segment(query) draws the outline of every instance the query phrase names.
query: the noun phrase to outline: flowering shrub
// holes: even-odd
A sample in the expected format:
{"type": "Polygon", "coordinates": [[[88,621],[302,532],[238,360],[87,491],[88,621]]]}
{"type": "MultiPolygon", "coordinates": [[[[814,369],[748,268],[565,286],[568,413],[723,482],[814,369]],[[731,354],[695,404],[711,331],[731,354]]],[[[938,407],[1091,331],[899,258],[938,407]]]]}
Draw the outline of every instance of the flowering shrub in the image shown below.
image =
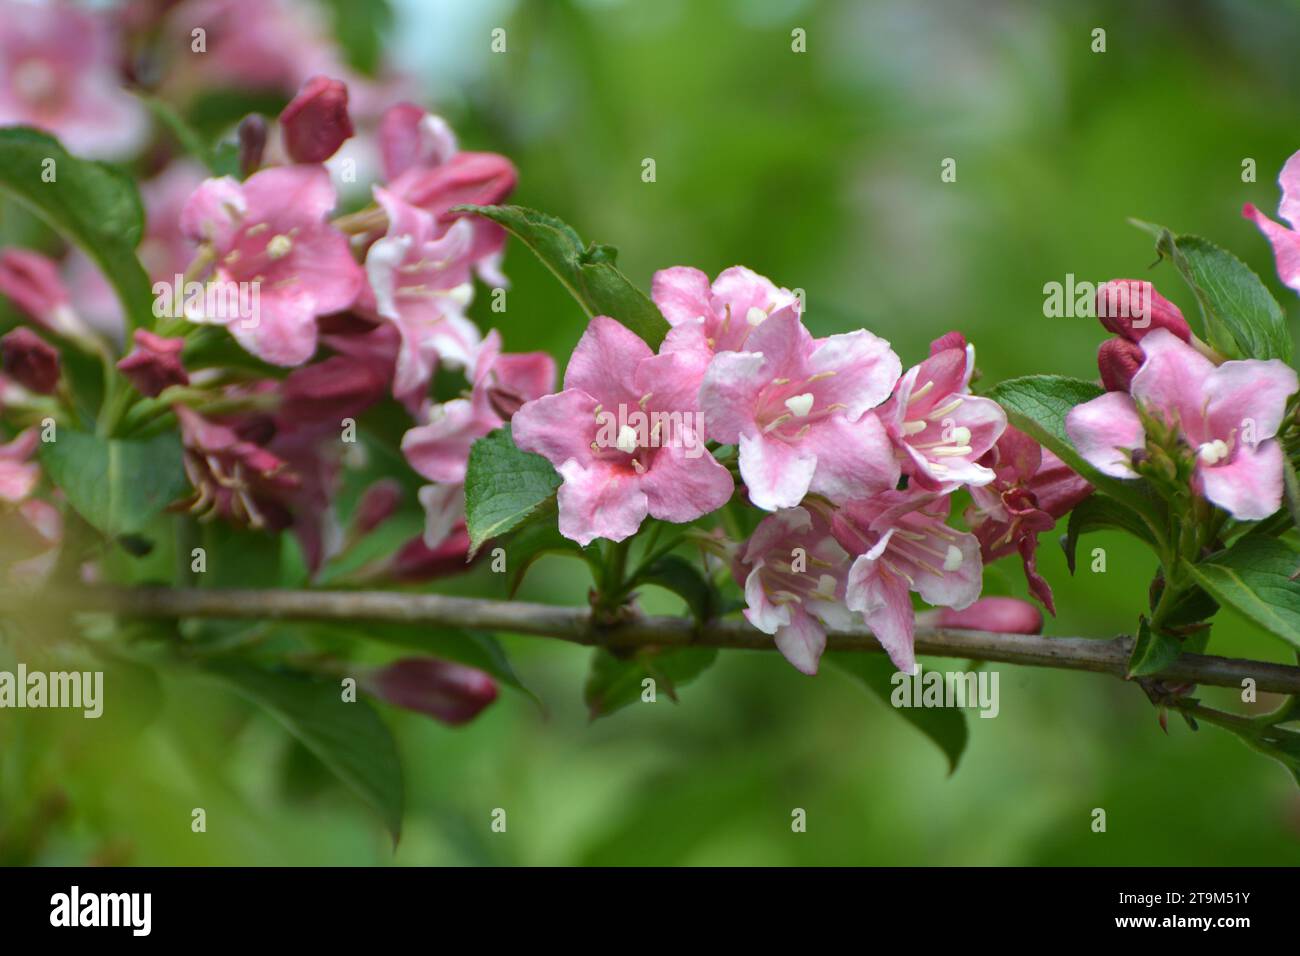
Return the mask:
{"type": "MultiPolygon", "coordinates": [[[[0,288],[11,310],[0,381],[0,572],[9,590],[93,585],[393,587],[437,581],[489,559],[513,589],[541,553],[572,553],[592,568],[590,640],[638,620],[637,589],[654,584],[681,595],[699,632],[736,612],[802,674],[817,675],[834,632],[868,628],[897,671],[918,672],[917,627],[1024,635],[1041,630],[1042,614],[1022,601],[981,596],[985,564],[1018,554],[1030,597],[1055,614],[1052,589],[1035,564],[1040,536],[1068,516],[1064,545],[1072,565],[1080,535],[1117,528],[1150,546],[1156,563],[1150,607],[1135,615],[1128,670],[1159,707],[1222,724],[1300,773],[1300,735],[1283,728],[1294,706],[1252,722],[1202,707],[1172,666],[1205,649],[1214,613],[1227,605],[1300,648],[1300,592],[1291,542],[1300,512],[1298,384],[1282,311],[1258,276],[1209,241],[1151,225],[1158,252],[1189,285],[1201,310],[1201,334],[1147,281],[1117,280],[1098,289],[1100,384],[1045,375],[982,384],[973,343],[940,327],[927,355],[902,355],[866,328],[818,338],[806,326],[804,297],[740,265],[710,277],[682,264],[658,270],[646,295],[617,269],[616,254],[548,215],[506,203],[518,174],[506,156],[462,150],[449,124],[302,42],[311,29],[277,18],[278,4],[213,3],[231,34],[264,17],[260,38],[288,30],[296,40],[246,60],[248,45],[222,34],[202,67],[236,78],[253,65],[291,98],[277,118],[251,114],[211,146],[161,100],[129,94],[113,81],[106,19],[52,6],[18,32],[6,1],[0,36],[10,80],[0,88],[0,184],[63,238],[0,252],[0,288]],[[588,317],[559,378],[552,356],[513,352],[469,317],[474,301],[507,288],[502,256],[511,233],[543,260],[588,317]],[[338,153],[361,140],[378,158],[368,200],[346,205],[338,190],[353,170],[338,153]],[[133,155],[156,136],[143,184],[88,157],[133,155]],[[189,156],[148,131],[150,107],[189,156]]],[[[441,629],[421,640],[430,654],[364,669],[316,631],[264,648],[253,633],[191,618],[132,630],[120,653],[155,666],[195,666],[293,719],[301,695],[340,677],[373,698],[459,725],[519,681],[492,636],[441,629]]],[[[594,714],[610,713],[647,677],[675,692],[714,658],[709,644],[601,648],[586,693],[594,714]]],[[[396,827],[396,756],[381,722],[340,715],[356,744],[329,759],[396,827]]],[[[1281,281],[1300,290],[1300,235],[1247,206],[1275,252],[1281,281]]],[[[1300,226],[1300,152],[1283,168],[1281,218],[1300,226]]],[[[176,67],[158,85],[176,103],[208,79],[176,67]]],[[[316,747],[339,747],[329,735],[297,727],[316,747]]]]}

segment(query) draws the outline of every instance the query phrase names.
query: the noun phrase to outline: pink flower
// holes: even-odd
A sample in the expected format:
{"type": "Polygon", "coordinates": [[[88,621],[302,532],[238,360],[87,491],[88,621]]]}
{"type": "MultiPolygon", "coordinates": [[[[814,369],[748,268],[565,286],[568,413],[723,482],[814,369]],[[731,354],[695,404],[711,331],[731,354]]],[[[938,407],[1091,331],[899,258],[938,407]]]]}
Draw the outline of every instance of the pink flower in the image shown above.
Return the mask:
{"type": "Polygon", "coordinates": [[[476,364],[471,397],[454,399],[432,407],[426,424],[410,429],[402,439],[402,451],[414,469],[428,480],[445,483],[463,483],[470,449],[475,441],[502,426],[506,422],[494,406],[493,395],[502,392],[516,396],[520,403],[531,401],[551,392],[554,385],[555,369],[553,360],[545,353],[510,355],[500,354],[500,334],[493,329],[485,340],[476,364]]]}
{"type": "Polygon", "coordinates": [[[300,483],[282,459],[237,432],[233,427],[208,420],[186,407],[178,405],[174,408],[181,428],[185,468],[195,493],[182,507],[201,516],[211,514],[256,528],[284,529],[292,525],[292,517],[280,500],[300,483]]]}
{"type": "Polygon", "coordinates": [[[1243,216],[1255,222],[1273,247],[1278,274],[1283,283],[1300,293],[1300,231],[1300,198],[1300,151],[1288,158],[1278,178],[1283,194],[1279,209],[1279,216],[1291,225],[1289,229],[1278,224],[1249,203],[1243,207],[1243,216]]]}
{"type": "MultiPolygon", "coordinates": [[[[491,205],[502,202],[514,189],[518,173],[506,157],[491,153],[462,152],[447,122],[407,102],[392,106],[382,117],[379,132],[380,151],[389,192],[434,216],[441,232],[463,216],[449,211],[459,204],[491,205]]],[[[491,286],[504,287],[509,284],[498,268],[506,236],[503,228],[483,218],[468,218],[472,233],[470,256],[482,279],[491,286]]]]}
{"type": "Polygon", "coordinates": [[[962,339],[944,338],[934,344],[929,358],[905,372],[893,396],[878,413],[901,457],[903,472],[910,475],[917,486],[931,490],[951,490],[961,484],[980,485],[993,479],[992,472],[977,462],[992,447],[1006,426],[1006,414],[994,400],[969,395],[969,384],[974,368],[974,349],[962,339]]]}
{"type": "Polygon", "coordinates": [[[68,3],[36,4],[5,1],[0,3],[0,126],[25,125],[40,128],[57,137],[71,153],[99,158],[121,158],[135,151],[144,142],[149,127],[143,106],[123,89],[116,70],[118,50],[103,15],[82,10],[68,3]]]}
{"type": "Polygon", "coordinates": [[[29,428],[5,444],[0,444],[0,503],[17,504],[28,498],[36,488],[40,478],[40,467],[30,460],[39,444],[39,437],[35,428],[29,428]]]}
{"type": "Polygon", "coordinates": [[[809,491],[837,500],[895,486],[899,470],[882,423],[869,411],[887,397],[898,377],[901,363],[885,341],[864,330],[814,340],[790,306],[773,313],[749,334],[745,351],[719,353],[709,365],[698,396],[708,438],[739,446],[739,465],[751,502],[768,511],[797,506],[809,491]]]}
{"type": "Polygon", "coordinates": [[[982,566],[979,543],[972,534],[956,531],[945,524],[951,500],[944,495],[915,490],[883,492],[865,500],[851,502],[836,512],[831,525],[836,539],[855,559],[847,575],[846,606],[863,614],[866,622],[899,671],[916,673],[914,646],[915,618],[909,592],[916,591],[927,603],[961,610],[970,606],[979,596],[982,585],[982,566]]]}
{"type": "Polygon", "coordinates": [[[1058,519],[1070,511],[1093,491],[1092,486],[1067,466],[1055,455],[1018,429],[1007,427],[994,448],[981,459],[981,463],[992,470],[995,476],[991,483],[970,489],[972,505],[966,512],[966,520],[980,542],[983,561],[990,562],[1018,550],[1021,556],[1025,575],[1031,591],[1052,614],[1056,613],[1051,588],[1036,570],[1037,534],[1053,529],[1058,519]]]}
{"type": "Polygon", "coordinates": [[[662,351],[689,351],[709,360],[716,352],[744,350],[750,332],[779,309],[790,308],[798,315],[801,308],[798,298],[789,290],[775,286],[770,280],[742,266],[725,269],[711,285],[706,274],[695,268],[680,266],[655,272],[652,284],[652,298],[672,327],[665,340],[662,351]]]}
{"type": "Polygon", "coordinates": [[[918,623],[924,626],[952,630],[977,630],[998,633],[1027,634],[1038,634],[1042,632],[1044,622],[1042,613],[1033,604],[1010,597],[986,597],[979,599],[963,611],[946,608],[925,612],[917,616],[918,623]]]}
{"type": "Polygon", "coordinates": [[[844,605],[849,555],[831,535],[829,519],[820,506],[809,505],[779,511],[763,519],[742,549],[733,570],[737,583],[743,587],[748,605],[743,615],[760,631],[773,635],[778,649],[795,668],[808,675],[815,675],[826,643],[825,625],[844,629],[853,625],[853,616],[844,605]]]}
{"type": "Polygon", "coordinates": [[[420,475],[436,484],[421,490],[420,499],[426,508],[427,523],[425,545],[436,549],[463,513],[463,495],[458,492],[464,482],[470,449],[475,441],[502,426],[508,420],[500,412],[544,396],[554,389],[555,365],[546,353],[501,354],[499,332],[490,331],[475,361],[471,397],[454,399],[429,408],[426,423],[407,431],[400,446],[409,463],[420,475]]]}
{"type": "Polygon", "coordinates": [[[456,726],[470,722],[497,698],[497,686],[490,676],[476,669],[460,664],[428,657],[404,658],[365,674],[360,682],[367,692],[391,705],[422,713],[448,725],[456,726]]]}
{"type": "Polygon", "coordinates": [[[69,294],[59,274],[57,265],[45,256],[25,249],[10,248],[0,251],[0,293],[8,298],[31,319],[46,330],[66,338],[83,341],[92,337],[91,333],[71,306],[69,294]]]}
{"type": "Polygon", "coordinates": [[[386,190],[375,188],[375,197],[390,217],[387,235],[372,244],[366,256],[366,270],[370,284],[362,303],[366,304],[372,289],[375,313],[396,328],[401,338],[392,393],[401,401],[417,405],[424,400],[438,361],[453,368],[470,366],[481,342],[477,327],[463,314],[474,293],[470,280],[472,228],[468,221],[458,221],[440,235],[433,215],[405,202],[386,190]]]}
{"type": "Polygon", "coordinates": [[[320,166],[290,166],[261,170],[242,184],[229,177],[206,180],[187,202],[182,213],[182,228],[191,239],[211,246],[216,262],[212,279],[228,291],[223,300],[241,299],[240,309],[224,308],[209,316],[200,310],[186,316],[194,321],[224,324],[245,349],[269,363],[284,366],[301,365],[311,357],[317,346],[316,317],[349,308],[364,285],[364,272],[351,256],[347,238],[328,224],[326,217],[335,204],[335,194],[326,171],[320,166]],[[244,290],[257,290],[257,307],[249,311],[243,307],[244,290]]]}
{"type": "Polygon", "coordinates": [[[4,372],[20,385],[37,394],[51,394],[57,389],[61,373],[60,353],[27,327],[17,327],[0,338],[0,359],[4,372]]]}
{"type": "Polygon", "coordinates": [[[279,119],[287,154],[295,163],[320,163],[330,158],[354,132],[348,112],[348,88],[343,82],[324,76],[314,76],[305,83],[294,98],[281,113],[279,119]]]}
{"type": "Polygon", "coordinates": [[[134,334],[135,348],[117,363],[117,367],[139,392],[148,397],[155,397],[172,385],[189,385],[189,378],[181,362],[181,353],[184,347],[184,340],[179,338],[165,338],[139,328],[134,334]]]}
{"type": "Polygon", "coordinates": [[[1263,519],[1278,509],[1282,492],[1282,449],[1274,439],[1284,415],[1287,398],[1300,388],[1295,372],[1279,360],[1237,360],[1217,366],[1166,330],[1158,330],[1146,336],[1141,344],[1146,360],[1131,382],[1131,395],[1113,391],[1071,410],[1066,419],[1067,433],[1083,457],[1101,472],[1115,478],[1135,478],[1130,454],[1146,445],[1146,435],[1138,410],[1177,430],[1195,461],[1194,485],[1208,499],[1241,520],[1263,519]]]}
{"type": "Polygon", "coordinates": [[[560,532],[585,546],[598,536],[618,542],[634,534],[647,514],[672,523],[685,523],[719,508],[729,500],[735,487],[729,472],[708,453],[696,423],[694,395],[683,371],[683,357],[670,353],[655,356],[640,338],[612,319],[600,315],[592,320],[568,363],[563,391],[525,403],[513,417],[514,438],[519,448],[541,454],[556,466],[564,482],[558,494],[560,532]]]}

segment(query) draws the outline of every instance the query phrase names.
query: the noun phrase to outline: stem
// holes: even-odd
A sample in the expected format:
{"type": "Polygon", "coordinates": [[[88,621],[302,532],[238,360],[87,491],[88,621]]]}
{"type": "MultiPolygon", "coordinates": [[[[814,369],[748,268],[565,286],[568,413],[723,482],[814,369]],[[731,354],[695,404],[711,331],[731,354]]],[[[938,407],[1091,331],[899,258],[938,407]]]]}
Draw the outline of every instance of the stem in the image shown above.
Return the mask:
{"type": "MultiPolygon", "coordinates": [[[[732,649],[775,650],[774,641],[741,619],[716,620],[700,626],[688,618],[630,616],[607,626],[593,627],[592,609],[386,591],[356,591],[91,588],[33,594],[0,593],[0,605],[8,616],[21,614],[34,605],[155,618],[196,618],[286,620],[381,621],[417,625],[499,631],[556,638],[581,645],[631,649],[649,646],[707,646],[732,649]]],[[[1101,640],[917,627],[914,643],[918,654],[1092,672],[1125,679],[1133,640],[1127,636],[1101,640]]],[[[1153,678],[1161,681],[1239,688],[1246,677],[1254,679],[1259,690],[1284,694],[1300,694],[1300,667],[1185,653],[1153,678]]],[[[830,630],[827,651],[883,651],[867,629],[830,630]]]]}

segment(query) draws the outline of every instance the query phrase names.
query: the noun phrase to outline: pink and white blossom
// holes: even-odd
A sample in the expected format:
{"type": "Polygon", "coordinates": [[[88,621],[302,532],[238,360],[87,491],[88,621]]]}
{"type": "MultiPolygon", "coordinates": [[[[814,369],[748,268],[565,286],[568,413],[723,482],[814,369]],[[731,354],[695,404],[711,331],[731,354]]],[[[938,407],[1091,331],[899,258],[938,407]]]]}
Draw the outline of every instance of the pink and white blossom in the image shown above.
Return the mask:
{"type": "Polygon", "coordinates": [[[791,290],[778,287],[768,279],[743,266],[735,266],[724,270],[711,284],[706,274],[692,267],[679,266],[657,271],[652,280],[652,298],[672,328],[665,339],[662,351],[684,351],[699,355],[706,361],[718,352],[744,350],[750,333],[771,315],[781,309],[789,308],[799,315],[802,303],[791,290]]]}
{"type": "Polygon", "coordinates": [[[977,486],[993,480],[992,471],[977,462],[994,444],[1006,426],[1006,414],[994,400],[971,395],[968,387],[974,370],[974,348],[960,337],[937,340],[928,359],[904,373],[893,396],[877,412],[898,452],[903,473],[910,475],[917,486],[931,490],[951,490],[962,484],[977,486]]]}
{"type": "Polygon", "coordinates": [[[980,596],[983,569],[979,543],[974,535],[949,528],[946,522],[950,506],[949,496],[919,490],[887,491],[864,500],[850,502],[836,512],[831,524],[835,537],[854,559],[847,578],[846,603],[849,609],[860,612],[898,670],[916,673],[914,647],[915,617],[909,593],[915,590],[926,603],[960,610],[968,607],[980,596]]]}
{"type": "Polygon", "coordinates": [[[525,403],[513,417],[513,435],[519,448],[542,455],[554,464],[564,481],[558,493],[560,532],[585,546],[598,536],[618,542],[635,533],[647,515],[675,523],[685,523],[717,509],[729,500],[735,486],[730,473],[709,454],[694,423],[694,395],[682,385],[688,378],[683,357],[670,353],[655,356],[643,340],[611,318],[600,316],[593,318],[568,363],[563,391],[525,403]],[[632,413],[641,413],[638,423],[668,421],[666,428],[632,426],[632,413]],[[613,421],[618,434],[608,436],[613,421]]]}
{"type": "Polygon", "coordinates": [[[1285,413],[1287,398],[1300,388],[1295,371],[1278,360],[1236,360],[1217,365],[1167,331],[1158,329],[1141,340],[1145,361],[1132,380],[1129,394],[1113,391],[1071,410],[1066,419],[1066,432],[1082,456],[1102,473],[1115,478],[1136,478],[1131,453],[1145,446],[1147,437],[1139,412],[1160,419],[1167,427],[1175,428],[1195,458],[1194,487],[1207,498],[1241,520],[1265,519],[1280,507],[1282,491],[1282,450],[1275,438],[1285,413]]]}
{"type": "Polygon", "coordinates": [[[0,4],[0,126],[21,125],[39,128],[58,138],[71,153],[96,158],[124,158],[144,144],[148,131],[147,115],[142,104],[124,90],[117,69],[117,45],[105,15],[64,3],[33,3],[4,0],[0,4]]]}
{"type": "Polygon", "coordinates": [[[902,366],[886,341],[864,330],[813,340],[793,308],[785,307],[770,315],[748,335],[745,351],[718,353],[709,365],[699,392],[699,405],[709,439],[739,446],[739,469],[752,503],[768,511],[797,506],[810,491],[836,501],[895,486],[899,471],[883,425],[871,411],[890,394],[902,366]]]}
{"type": "Polygon", "coordinates": [[[265,169],[241,183],[229,177],[206,180],[186,203],[181,216],[182,228],[191,239],[210,248],[215,262],[209,281],[224,284],[246,284],[258,290],[258,308],[252,315],[230,314],[227,308],[212,316],[191,308],[185,316],[193,321],[225,324],[237,341],[251,353],[274,365],[297,366],[310,359],[317,347],[317,317],[351,307],[364,285],[365,273],[352,257],[347,238],[331,226],[326,218],[335,205],[335,191],[324,168],[319,166],[290,166],[265,169]]]}
{"type": "Polygon", "coordinates": [[[362,295],[362,307],[371,307],[381,320],[391,323],[401,336],[393,384],[393,395],[410,406],[423,402],[438,363],[461,369],[471,365],[482,341],[477,327],[464,314],[474,295],[470,276],[473,230],[468,220],[458,220],[445,230],[440,230],[433,215],[398,198],[395,194],[377,187],[374,195],[390,220],[387,234],[372,244],[365,259],[369,285],[362,295]]]}
{"type": "Polygon", "coordinates": [[[1290,225],[1289,229],[1276,222],[1248,202],[1243,208],[1243,216],[1254,222],[1273,247],[1278,275],[1283,283],[1300,293],[1300,211],[1300,152],[1296,152],[1286,162],[1279,176],[1282,195],[1278,215],[1290,225]]]}
{"type": "Polygon", "coordinates": [[[747,605],[743,615],[757,630],[773,635],[778,649],[793,666],[804,674],[815,675],[826,644],[825,626],[848,628],[855,622],[845,603],[849,555],[831,534],[830,522],[824,506],[811,505],[778,511],[763,519],[739,553],[733,571],[737,582],[744,589],[747,605]]]}

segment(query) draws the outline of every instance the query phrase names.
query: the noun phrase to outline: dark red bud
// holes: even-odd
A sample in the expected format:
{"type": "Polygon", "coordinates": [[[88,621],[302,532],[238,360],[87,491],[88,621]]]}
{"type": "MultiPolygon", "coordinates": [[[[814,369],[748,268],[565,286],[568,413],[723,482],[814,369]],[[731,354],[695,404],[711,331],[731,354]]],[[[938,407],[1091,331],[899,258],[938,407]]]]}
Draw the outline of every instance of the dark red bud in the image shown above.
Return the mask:
{"type": "Polygon", "coordinates": [[[1036,606],[1018,599],[1006,597],[986,597],[978,600],[965,609],[936,608],[935,625],[942,628],[978,630],[1002,633],[1035,634],[1041,633],[1043,625],[1043,614],[1036,606]]]}
{"type": "Polygon", "coordinates": [[[399,482],[391,478],[385,478],[376,481],[366,488],[353,516],[352,532],[357,538],[368,534],[394,514],[401,503],[402,489],[399,482]]]}
{"type": "Polygon", "coordinates": [[[1127,392],[1132,379],[1143,363],[1144,356],[1140,347],[1134,343],[1122,338],[1112,338],[1103,342],[1098,351],[1098,366],[1103,384],[1107,391],[1116,391],[1127,392]]]}
{"type": "Polygon", "coordinates": [[[184,339],[160,337],[145,330],[137,330],[134,334],[135,348],[117,363],[117,367],[139,392],[148,397],[155,397],[171,385],[185,385],[189,383],[189,378],[181,363],[181,355],[184,345],[184,339]]]}
{"type": "Polygon", "coordinates": [[[268,132],[267,121],[259,114],[249,114],[240,122],[237,132],[239,169],[242,177],[246,178],[261,168],[268,132]]]}
{"type": "Polygon", "coordinates": [[[460,523],[440,545],[431,549],[425,545],[422,537],[413,538],[396,553],[386,570],[386,576],[394,581],[402,583],[416,583],[454,575],[468,570],[469,537],[464,525],[460,523]]]}
{"type": "Polygon", "coordinates": [[[279,117],[286,151],[296,163],[320,163],[331,157],[354,132],[347,109],[348,99],[347,87],[343,82],[318,75],[308,80],[279,117]]]}
{"type": "Polygon", "coordinates": [[[394,706],[425,714],[444,723],[455,726],[469,722],[497,698],[497,686],[491,677],[481,671],[456,663],[425,657],[421,658],[404,658],[364,675],[359,682],[370,694],[394,706]]]}
{"type": "Polygon", "coordinates": [[[0,353],[4,372],[25,388],[39,394],[51,394],[56,390],[59,381],[61,365],[58,351],[25,326],[12,330],[0,339],[0,353]]]}
{"type": "Polygon", "coordinates": [[[1148,280],[1110,280],[1098,287],[1096,299],[1096,313],[1103,326],[1109,331],[1132,342],[1138,342],[1151,331],[1158,328],[1166,329],[1187,343],[1191,340],[1191,329],[1178,307],[1158,293],[1148,280]]]}

